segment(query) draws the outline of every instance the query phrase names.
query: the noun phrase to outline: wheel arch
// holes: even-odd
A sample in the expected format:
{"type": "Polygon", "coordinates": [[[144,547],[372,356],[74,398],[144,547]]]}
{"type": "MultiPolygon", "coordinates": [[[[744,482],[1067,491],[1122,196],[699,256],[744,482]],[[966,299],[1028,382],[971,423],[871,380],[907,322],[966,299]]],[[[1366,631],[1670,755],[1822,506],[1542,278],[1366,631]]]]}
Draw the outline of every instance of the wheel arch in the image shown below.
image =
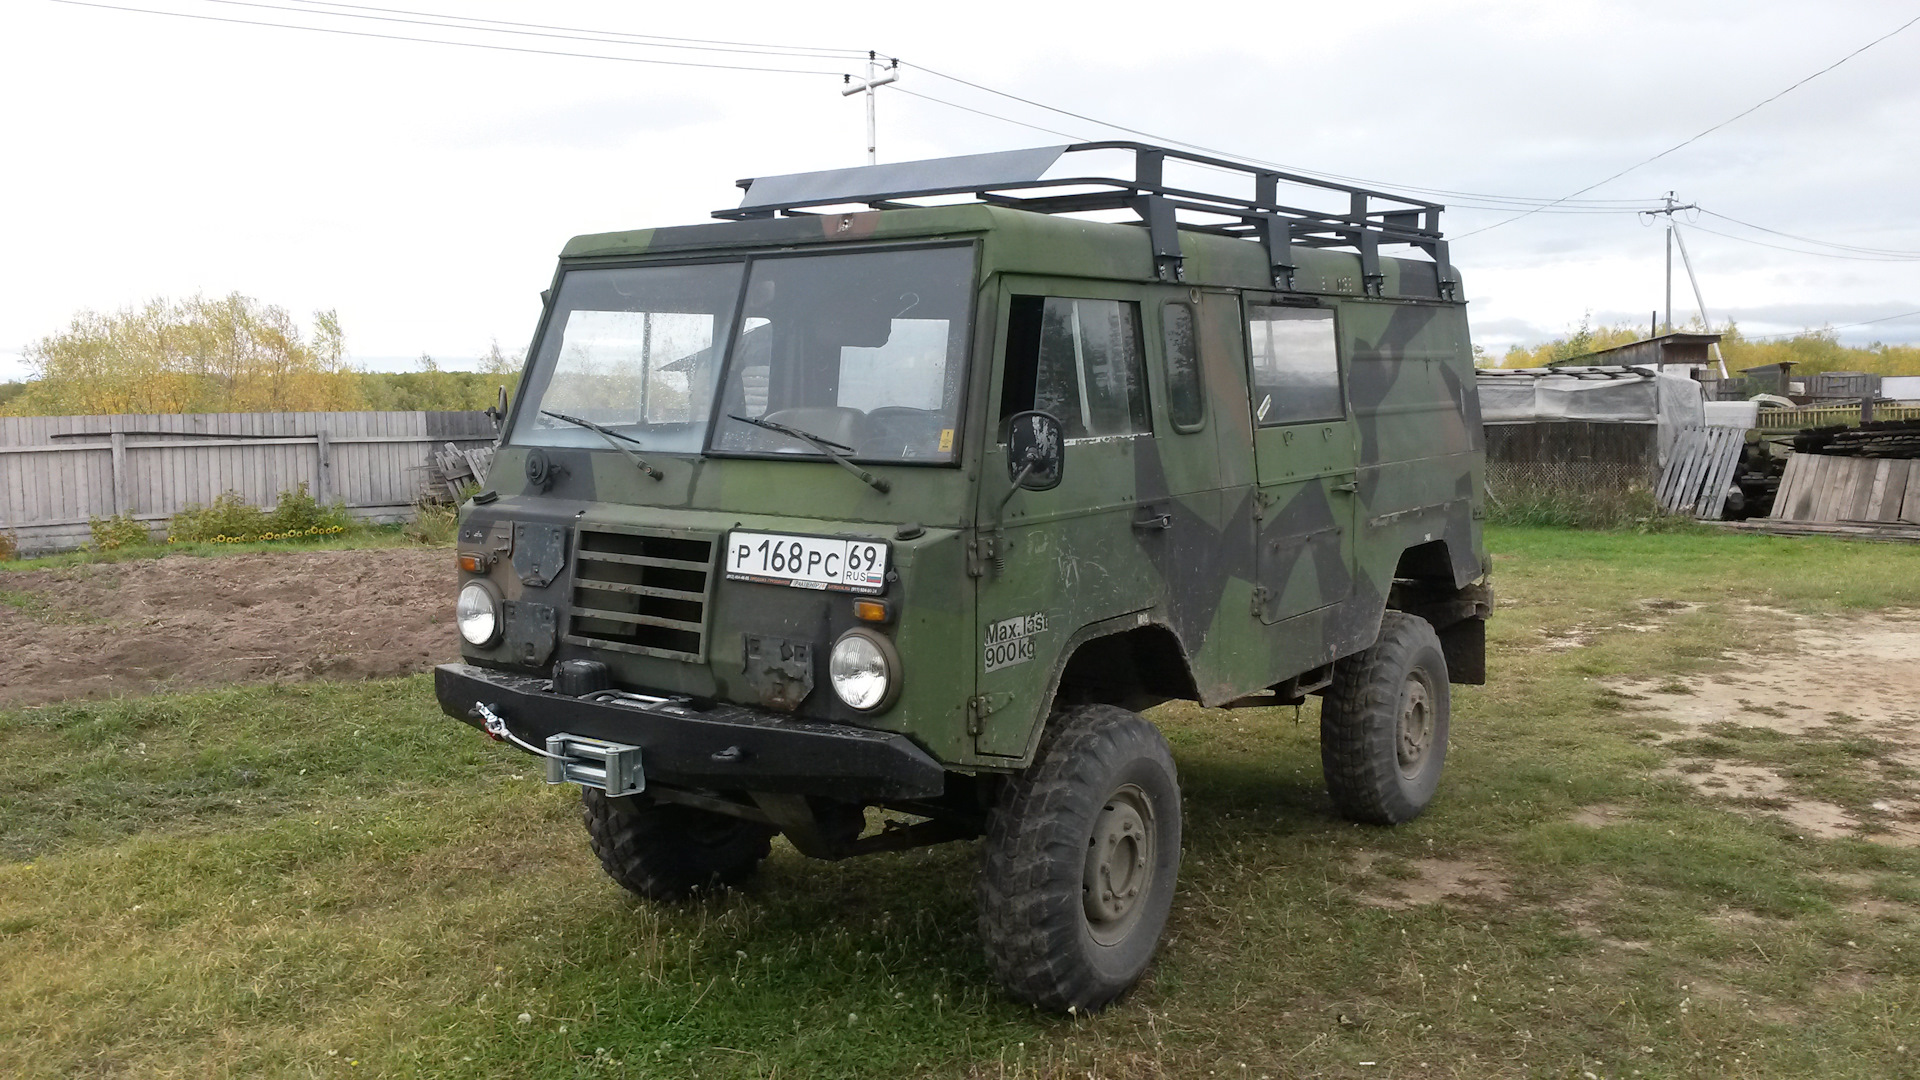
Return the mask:
{"type": "Polygon", "coordinates": [[[1087,704],[1109,704],[1137,712],[1170,699],[1198,700],[1199,693],[1188,656],[1172,628],[1143,611],[1086,625],[1067,638],[1032,719],[1021,762],[1031,763],[1050,719],[1064,707],[1087,704]]]}
{"type": "Polygon", "coordinates": [[[1472,553],[1455,551],[1445,537],[1405,547],[1397,562],[1386,608],[1421,617],[1431,625],[1440,639],[1451,682],[1478,685],[1486,682],[1485,623],[1492,610],[1491,586],[1483,572],[1477,580],[1470,576],[1463,578],[1461,557],[1472,553]]]}

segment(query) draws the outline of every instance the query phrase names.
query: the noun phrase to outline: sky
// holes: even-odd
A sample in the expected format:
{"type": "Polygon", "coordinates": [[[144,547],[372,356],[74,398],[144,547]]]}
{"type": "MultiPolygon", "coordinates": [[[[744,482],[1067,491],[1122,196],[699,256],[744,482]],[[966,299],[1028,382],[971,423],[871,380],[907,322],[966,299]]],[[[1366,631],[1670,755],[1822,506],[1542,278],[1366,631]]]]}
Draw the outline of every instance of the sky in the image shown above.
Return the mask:
{"type": "MultiPolygon", "coordinates": [[[[156,298],[237,292],[287,308],[306,324],[315,310],[337,310],[354,364],[405,371],[425,352],[446,368],[470,367],[493,341],[511,353],[530,340],[559,249],[573,234],[698,222],[739,200],[735,179],[864,163],[864,103],[838,92],[870,48],[907,64],[877,98],[880,160],[897,161],[1129,135],[1102,122],[1302,171],[1353,177],[1387,190],[1439,190],[1478,345],[1493,353],[1565,334],[1583,321],[1644,325],[1665,300],[1664,229],[1637,213],[1671,190],[1685,204],[1680,228],[1714,327],[1734,318],[1749,337],[1833,326],[1845,343],[1920,343],[1920,56],[1920,24],[1845,57],[1920,16],[1920,2],[1616,0],[1209,4],[1203,14],[1129,4],[913,6],[765,3],[646,5],[598,0],[361,0],[358,6],[302,0],[7,0],[0,8],[0,381],[27,376],[24,350],[85,310],[114,311],[156,298]],[[565,28],[507,34],[447,28],[448,15],[565,28]],[[659,37],[780,46],[803,54],[689,48],[659,37]],[[804,74],[639,62],[799,68],[804,74]],[[366,34],[454,40],[486,48],[381,39],[366,34]],[[1576,198],[1508,222],[1520,210],[1579,192],[1576,198]]],[[[1678,257],[1672,306],[1677,323],[1696,313],[1678,257]]]]}

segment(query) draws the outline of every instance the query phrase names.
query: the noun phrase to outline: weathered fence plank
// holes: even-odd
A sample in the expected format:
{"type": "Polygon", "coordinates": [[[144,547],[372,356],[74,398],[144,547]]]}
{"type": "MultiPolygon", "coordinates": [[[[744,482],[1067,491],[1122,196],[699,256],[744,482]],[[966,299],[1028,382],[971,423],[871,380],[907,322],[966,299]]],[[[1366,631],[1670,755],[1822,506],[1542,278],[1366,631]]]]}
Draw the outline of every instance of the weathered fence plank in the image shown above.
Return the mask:
{"type": "Polygon", "coordinates": [[[346,412],[0,418],[0,530],[14,533],[23,552],[40,552],[75,546],[89,539],[88,519],[126,513],[149,523],[161,522],[190,505],[206,505],[229,490],[256,506],[272,507],[279,494],[305,483],[318,500],[343,502],[358,516],[383,520],[406,519],[426,486],[430,449],[450,441],[469,451],[489,447],[495,438],[492,423],[483,413],[358,413],[346,412]]]}

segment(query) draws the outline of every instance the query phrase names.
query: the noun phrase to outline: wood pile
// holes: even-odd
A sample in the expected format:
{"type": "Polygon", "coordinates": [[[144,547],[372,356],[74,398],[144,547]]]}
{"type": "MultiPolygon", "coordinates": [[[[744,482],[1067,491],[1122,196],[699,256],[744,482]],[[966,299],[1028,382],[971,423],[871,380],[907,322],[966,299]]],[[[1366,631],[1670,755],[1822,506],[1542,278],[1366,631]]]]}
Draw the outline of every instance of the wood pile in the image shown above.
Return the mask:
{"type": "Polygon", "coordinates": [[[1746,429],[1739,427],[1708,426],[1699,428],[1691,427],[1681,429],[1656,489],[1656,497],[1660,506],[1669,513],[1686,514],[1705,520],[1717,520],[1721,517],[1745,443],[1746,429]]]}
{"type": "Polygon", "coordinates": [[[1867,422],[1856,426],[1837,425],[1806,430],[1795,436],[1792,444],[1796,454],[1906,460],[1920,459],[1920,420],[1888,420],[1867,422]]]}
{"type": "Polygon", "coordinates": [[[431,452],[432,465],[428,479],[428,488],[431,496],[437,500],[444,492],[451,502],[459,503],[463,499],[462,489],[471,486],[484,488],[494,453],[494,447],[482,447],[463,450],[451,441],[431,452]]]}
{"type": "Polygon", "coordinates": [[[1788,458],[1769,523],[1794,525],[1797,531],[1819,531],[1837,535],[1873,535],[1879,538],[1920,540],[1920,459],[1900,459],[1855,457],[1824,454],[1796,453],[1788,458]]]}

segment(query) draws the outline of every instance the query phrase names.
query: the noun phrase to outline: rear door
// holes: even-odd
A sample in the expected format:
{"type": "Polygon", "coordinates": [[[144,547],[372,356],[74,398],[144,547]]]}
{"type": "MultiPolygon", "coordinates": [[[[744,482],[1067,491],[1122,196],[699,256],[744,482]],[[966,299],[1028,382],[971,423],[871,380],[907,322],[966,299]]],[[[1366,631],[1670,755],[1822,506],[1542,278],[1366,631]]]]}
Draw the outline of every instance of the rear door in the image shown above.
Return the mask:
{"type": "Polygon", "coordinates": [[[1300,298],[1248,293],[1243,300],[1257,484],[1255,498],[1255,603],[1261,622],[1274,626],[1345,601],[1354,589],[1350,533],[1355,525],[1357,501],[1356,436],[1348,405],[1335,308],[1300,298]]]}

